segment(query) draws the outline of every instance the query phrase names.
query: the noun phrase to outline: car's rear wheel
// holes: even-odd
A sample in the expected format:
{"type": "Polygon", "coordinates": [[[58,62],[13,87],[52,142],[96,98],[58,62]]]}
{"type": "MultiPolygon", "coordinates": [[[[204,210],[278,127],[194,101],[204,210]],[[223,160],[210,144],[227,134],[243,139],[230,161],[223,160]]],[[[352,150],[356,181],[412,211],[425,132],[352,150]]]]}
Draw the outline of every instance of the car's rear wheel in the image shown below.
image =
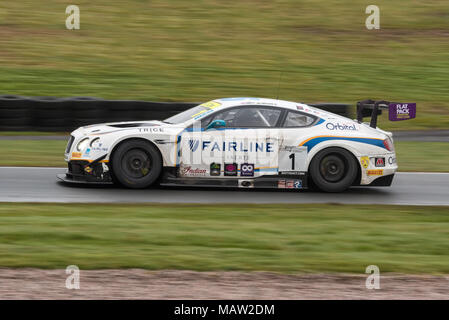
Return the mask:
{"type": "Polygon", "coordinates": [[[326,192],[341,192],[349,188],[353,183],[357,176],[357,163],[355,157],[348,151],[344,149],[336,147],[332,147],[323,150],[317,153],[312,160],[309,170],[311,178],[315,186],[319,189],[326,192]]]}
{"type": "Polygon", "coordinates": [[[115,179],[124,186],[130,188],[145,188],[151,186],[158,178],[162,169],[162,159],[158,150],[149,142],[142,140],[129,140],[120,144],[114,152],[112,156],[112,169],[115,179]]]}

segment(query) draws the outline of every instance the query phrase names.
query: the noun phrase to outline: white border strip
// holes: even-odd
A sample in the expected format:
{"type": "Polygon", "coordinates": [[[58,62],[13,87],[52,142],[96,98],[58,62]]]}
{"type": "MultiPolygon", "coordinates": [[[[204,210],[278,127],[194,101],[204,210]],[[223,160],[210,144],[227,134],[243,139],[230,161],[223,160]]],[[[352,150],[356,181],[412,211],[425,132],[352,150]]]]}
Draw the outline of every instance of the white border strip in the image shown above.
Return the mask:
{"type": "Polygon", "coordinates": [[[46,169],[67,169],[67,167],[24,167],[16,166],[18,167],[10,166],[0,166],[0,170],[3,169],[39,169],[37,170],[46,169]]]}

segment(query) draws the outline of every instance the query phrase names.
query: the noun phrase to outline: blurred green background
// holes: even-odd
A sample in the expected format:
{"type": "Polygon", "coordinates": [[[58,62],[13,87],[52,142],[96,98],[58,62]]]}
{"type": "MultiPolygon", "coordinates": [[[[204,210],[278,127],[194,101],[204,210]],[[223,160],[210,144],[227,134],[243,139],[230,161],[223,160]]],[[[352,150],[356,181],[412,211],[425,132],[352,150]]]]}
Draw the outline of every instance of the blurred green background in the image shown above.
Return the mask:
{"type": "Polygon", "coordinates": [[[114,99],[135,99],[161,101],[205,101],[219,97],[236,96],[277,97],[279,78],[281,83],[279,93],[281,99],[310,102],[324,101],[353,103],[362,99],[371,98],[418,103],[418,118],[412,121],[393,123],[381,121],[381,127],[399,129],[449,128],[449,2],[445,0],[409,1],[392,0],[375,2],[380,8],[380,30],[367,30],[365,26],[365,9],[372,1],[315,0],[297,1],[290,0],[190,1],[173,0],[77,1],[81,12],[81,30],[67,30],[65,26],[67,1],[57,0],[33,1],[0,1],[0,94],[68,96],[92,96],[114,99]]]}

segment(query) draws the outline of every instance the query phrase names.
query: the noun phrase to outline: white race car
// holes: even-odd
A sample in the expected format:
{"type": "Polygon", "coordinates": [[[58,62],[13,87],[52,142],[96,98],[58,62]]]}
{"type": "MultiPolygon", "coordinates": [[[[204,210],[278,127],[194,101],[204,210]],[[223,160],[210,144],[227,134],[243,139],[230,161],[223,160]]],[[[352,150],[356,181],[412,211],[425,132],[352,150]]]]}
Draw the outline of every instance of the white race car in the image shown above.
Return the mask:
{"type": "MultiPolygon", "coordinates": [[[[68,172],[57,177],[66,182],[91,183],[117,183],[130,188],[145,188],[154,184],[177,186],[302,189],[312,186],[327,192],[340,192],[352,186],[390,186],[397,168],[396,157],[391,133],[377,128],[377,116],[381,108],[393,107],[389,102],[368,100],[358,103],[357,121],[322,110],[305,104],[264,98],[223,98],[204,103],[162,121],[140,121],[98,124],[82,127],[72,132],[65,153],[65,159],[68,163],[68,172]],[[362,118],[371,114],[371,123],[363,123],[362,118]]],[[[403,104],[392,104],[398,109],[405,110],[403,104]]]]}

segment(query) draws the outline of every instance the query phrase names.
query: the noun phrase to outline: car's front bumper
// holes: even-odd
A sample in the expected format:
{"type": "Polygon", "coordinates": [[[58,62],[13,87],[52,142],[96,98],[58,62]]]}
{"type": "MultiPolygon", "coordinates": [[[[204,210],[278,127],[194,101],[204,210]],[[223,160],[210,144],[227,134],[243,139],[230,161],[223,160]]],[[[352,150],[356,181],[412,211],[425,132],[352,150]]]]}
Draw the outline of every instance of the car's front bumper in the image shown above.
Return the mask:
{"type": "Polygon", "coordinates": [[[84,160],[72,160],[68,162],[68,171],[64,174],[58,174],[57,177],[61,180],[68,183],[78,183],[101,184],[113,184],[112,178],[110,174],[108,165],[100,160],[95,161],[91,162],[84,160]]]}

